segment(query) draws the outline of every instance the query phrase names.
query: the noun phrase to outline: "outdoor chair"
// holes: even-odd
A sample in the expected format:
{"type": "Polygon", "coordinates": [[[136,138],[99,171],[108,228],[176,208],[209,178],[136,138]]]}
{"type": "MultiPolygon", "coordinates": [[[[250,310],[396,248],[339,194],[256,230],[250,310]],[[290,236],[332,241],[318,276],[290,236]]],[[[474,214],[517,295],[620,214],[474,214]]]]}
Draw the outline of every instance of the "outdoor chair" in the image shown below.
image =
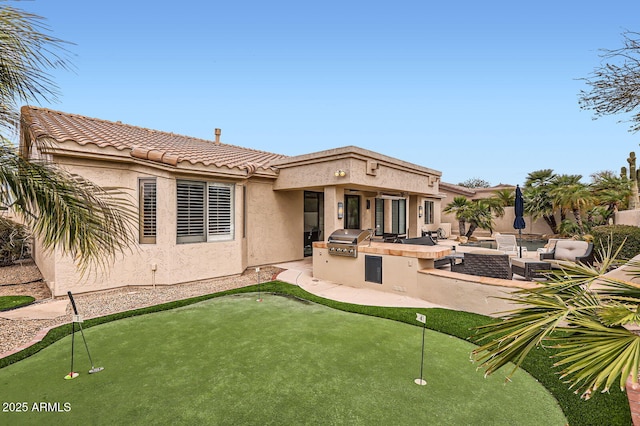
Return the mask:
{"type": "MultiPolygon", "coordinates": [[[[401,244],[407,244],[420,245],[433,246],[437,245],[437,244],[430,235],[424,235],[426,236],[400,239],[397,241],[401,244]]],[[[450,259],[447,257],[443,257],[434,260],[434,264],[435,268],[440,268],[450,264],[450,259]]]]}
{"type": "Polygon", "coordinates": [[[462,264],[452,266],[452,271],[459,272],[471,275],[506,279],[511,280],[512,274],[510,263],[510,256],[502,251],[487,249],[485,250],[475,250],[464,254],[464,260],[462,264]]]}
{"type": "Polygon", "coordinates": [[[559,241],[561,240],[557,238],[549,238],[547,242],[544,246],[545,247],[538,248],[537,251],[539,253],[547,253],[553,251],[558,240],[559,241]]]}
{"type": "Polygon", "coordinates": [[[586,265],[592,265],[595,259],[594,257],[593,244],[585,241],[569,240],[558,240],[553,250],[546,253],[540,253],[540,260],[543,261],[550,262],[552,267],[557,269],[561,267],[561,265],[555,261],[567,261],[585,264],[586,265]]]}
{"type": "Polygon", "coordinates": [[[399,243],[404,244],[425,245],[429,246],[433,246],[437,244],[437,242],[429,235],[424,235],[426,236],[419,237],[399,239],[399,243]]]}
{"type": "MultiPolygon", "coordinates": [[[[504,252],[508,254],[520,255],[520,246],[518,246],[516,236],[511,234],[495,234],[494,237],[497,245],[496,249],[504,252]]],[[[526,247],[522,247],[522,252],[523,254],[527,252],[526,247]]]]}

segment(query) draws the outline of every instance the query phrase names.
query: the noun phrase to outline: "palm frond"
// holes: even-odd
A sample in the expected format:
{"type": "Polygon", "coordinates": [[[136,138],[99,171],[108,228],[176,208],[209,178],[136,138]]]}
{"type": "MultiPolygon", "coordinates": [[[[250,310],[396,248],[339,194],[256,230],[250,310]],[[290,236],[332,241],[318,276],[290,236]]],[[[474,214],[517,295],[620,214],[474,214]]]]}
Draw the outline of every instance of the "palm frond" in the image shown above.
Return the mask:
{"type": "Polygon", "coordinates": [[[510,362],[515,364],[508,377],[512,376],[533,348],[544,345],[545,339],[549,338],[555,331],[559,327],[566,322],[567,316],[570,312],[570,308],[562,297],[537,293],[520,294],[511,300],[526,307],[511,311],[504,316],[502,321],[477,328],[477,336],[481,345],[473,351],[472,355],[475,361],[479,362],[481,368],[485,369],[487,375],[491,374],[510,362]]]}
{"type": "Polygon", "coordinates": [[[503,298],[519,308],[501,314],[501,321],[477,328],[481,344],[472,354],[487,374],[491,374],[511,361],[516,365],[509,374],[509,378],[534,348],[554,348],[555,366],[560,369],[561,378],[585,398],[589,398],[591,393],[599,389],[606,393],[617,381],[622,389],[629,375],[637,381],[640,359],[640,332],[633,327],[640,324],[640,286],[629,281],[640,277],[640,262],[633,260],[625,264],[624,274],[609,274],[618,263],[614,257],[621,249],[613,250],[609,246],[600,264],[593,266],[565,262],[561,264],[561,269],[549,275],[550,281],[542,283],[536,288],[518,290],[503,298]]]}
{"type": "Polygon", "coordinates": [[[74,258],[83,273],[95,266],[102,268],[112,260],[116,254],[131,249],[135,240],[133,228],[136,218],[130,197],[121,189],[113,188],[102,188],[76,175],[72,175],[49,164],[24,160],[5,145],[0,147],[0,185],[6,188],[12,208],[21,215],[41,240],[45,248],[58,247],[66,254],[70,254],[74,258]]]}
{"type": "Polygon", "coordinates": [[[638,363],[640,359],[640,335],[620,326],[608,327],[588,317],[577,317],[572,319],[569,326],[560,329],[568,334],[557,340],[553,347],[561,350],[554,357],[561,358],[555,365],[563,368],[560,373],[562,378],[566,378],[571,387],[579,390],[596,391],[604,384],[603,392],[608,391],[617,378],[622,390],[630,373],[637,377],[638,363]]]}

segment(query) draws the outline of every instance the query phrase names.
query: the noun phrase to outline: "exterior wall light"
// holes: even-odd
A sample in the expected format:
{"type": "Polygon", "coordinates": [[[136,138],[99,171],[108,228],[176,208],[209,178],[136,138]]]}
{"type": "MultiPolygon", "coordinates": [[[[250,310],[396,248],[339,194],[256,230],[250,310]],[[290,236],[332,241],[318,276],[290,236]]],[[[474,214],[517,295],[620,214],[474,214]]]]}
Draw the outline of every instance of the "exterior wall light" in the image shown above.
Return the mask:
{"type": "Polygon", "coordinates": [[[418,207],[418,213],[420,218],[424,217],[423,216],[423,207],[424,206],[420,205],[418,207]]]}
{"type": "Polygon", "coordinates": [[[336,178],[337,177],[344,177],[346,176],[346,172],[344,170],[338,169],[340,170],[336,170],[334,174],[336,178]]]}
{"type": "Polygon", "coordinates": [[[344,206],[343,202],[338,202],[337,211],[338,220],[339,219],[343,219],[344,213],[344,206]]]}

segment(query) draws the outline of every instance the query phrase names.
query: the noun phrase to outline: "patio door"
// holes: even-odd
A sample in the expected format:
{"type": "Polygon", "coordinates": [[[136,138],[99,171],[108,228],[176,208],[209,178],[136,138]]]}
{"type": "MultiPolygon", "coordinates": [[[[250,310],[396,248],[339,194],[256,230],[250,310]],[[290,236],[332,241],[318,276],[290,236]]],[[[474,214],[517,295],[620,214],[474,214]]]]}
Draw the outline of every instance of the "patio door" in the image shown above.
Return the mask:
{"type": "Polygon", "coordinates": [[[407,214],[406,199],[402,198],[390,199],[386,199],[376,198],[375,203],[375,235],[380,236],[406,236],[407,230],[407,214]],[[390,214],[390,224],[386,224],[388,219],[387,214],[390,214]]]}
{"type": "Polygon", "coordinates": [[[396,200],[392,200],[392,233],[399,235],[406,235],[406,199],[398,199],[396,200]]]}
{"type": "Polygon", "coordinates": [[[315,241],[322,241],[324,238],[323,234],[324,224],[324,193],[320,192],[304,191],[304,256],[311,256],[313,252],[312,247],[312,243],[315,241]]]}
{"type": "Polygon", "coordinates": [[[345,195],[345,229],[360,229],[360,195],[345,195]]]}

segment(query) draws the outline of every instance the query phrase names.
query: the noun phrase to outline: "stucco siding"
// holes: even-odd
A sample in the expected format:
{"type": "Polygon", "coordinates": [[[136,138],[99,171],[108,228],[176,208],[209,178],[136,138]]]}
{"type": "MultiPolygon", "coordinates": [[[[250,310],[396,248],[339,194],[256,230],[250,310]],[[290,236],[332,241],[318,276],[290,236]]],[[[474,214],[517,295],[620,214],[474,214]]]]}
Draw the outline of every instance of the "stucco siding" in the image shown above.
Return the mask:
{"type": "Polygon", "coordinates": [[[494,316],[517,307],[516,305],[502,299],[515,291],[525,287],[530,288],[535,287],[536,283],[518,282],[493,278],[472,276],[444,270],[430,269],[418,271],[417,280],[418,291],[417,296],[429,302],[451,309],[476,313],[484,315],[494,316]]]}
{"type": "Polygon", "coordinates": [[[373,163],[365,159],[353,158],[340,158],[313,164],[295,165],[281,168],[279,176],[274,186],[275,190],[286,189],[319,188],[334,185],[349,185],[362,188],[375,188],[380,191],[395,191],[428,194],[437,194],[438,190],[437,182],[440,176],[434,175],[418,174],[414,171],[381,163],[373,163]],[[339,170],[345,171],[345,176],[335,176],[335,172],[339,170]]]}
{"type": "Polygon", "coordinates": [[[40,240],[36,238],[34,241],[34,246],[32,252],[32,256],[38,267],[45,282],[53,292],[53,287],[55,284],[56,277],[55,270],[55,254],[53,250],[44,250],[40,240]]]}
{"type": "Polygon", "coordinates": [[[303,191],[282,191],[274,192],[272,182],[258,182],[247,183],[247,228],[246,237],[248,266],[255,266],[278,262],[295,260],[303,257],[304,218],[303,191]]]}
{"type": "MultiPolygon", "coordinates": [[[[118,186],[131,196],[137,211],[138,205],[138,178],[156,178],[157,192],[157,231],[155,244],[135,244],[124,255],[120,255],[106,270],[97,270],[81,276],[71,259],[57,250],[54,256],[37,255],[36,261],[46,279],[55,282],[52,289],[56,296],[62,296],[69,290],[76,292],[83,292],[116,288],[126,286],[175,284],[237,274],[244,272],[242,236],[242,193],[241,186],[235,184],[234,199],[234,238],[230,241],[218,241],[182,244],[177,243],[176,224],[176,177],[169,173],[141,166],[128,167],[126,164],[89,162],[81,165],[77,160],[60,164],[68,170],[78,174],[100,186],[118,186]]],[[[138,226],[136,222],[132,230],[138,241],[138,226]]],[[[217,182],[220,180],[196,178],[191,179],[217,182]]],[[[36,253],[40,253],[42,249],[36,248],[36,253]]]]}
{"type": "Polygon", "coordinates": [[[630,210],[620,211],[615,214],[615,218],[614,220],[615,224],[635,226],[640,226],[640,208],[635,210],[630,210]]]}

